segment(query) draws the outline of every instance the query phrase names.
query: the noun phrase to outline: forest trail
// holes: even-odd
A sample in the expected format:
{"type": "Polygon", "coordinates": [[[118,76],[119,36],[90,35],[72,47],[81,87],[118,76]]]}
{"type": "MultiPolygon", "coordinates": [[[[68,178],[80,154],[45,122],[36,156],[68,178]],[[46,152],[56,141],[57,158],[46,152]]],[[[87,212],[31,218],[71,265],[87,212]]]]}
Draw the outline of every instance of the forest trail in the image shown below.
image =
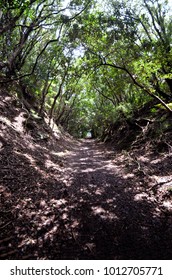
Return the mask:
{"type": "Polygon", "coordinates": [[[171,203],[172,161],[172,153],[153,153],[143,145],[139,149],[127,151],[116,151],[114,146],[108,147],[104,144],[91,139],[76,141],[67,134],[58,130],[54,132],[45,122],[39,123],[33,117],[30,121],[30,127],[26,130],[25,110],[10,106],[10,97],[6,96],[8,103],[2,99],[0,103],[1,114],[0,155],[0,209],[1,213],[0,220],[0,259],[172,259],[172,241],[171,237],[172,229],[171,203]]]}
{"type": "Polygon", "coordinates": [[[91,1],[50,1],[46,0],[36,1],[9,1],[1,1],[0,20],[0,150],[0,259],[76,259],[172,259],[172,74],[171,70],[172,60],[171,51],[172,47],[171,24],[171,2],[160,0],[154,1],[150,0],[132,1],[97,0],[91,1]],[[87,133],[88,129],[92,131],[92,136],[105,142],[103,143],[89,139],[75,140],[87,133]]]}
{"type": "Polygon", "coordinates": [[[110,155],[112,152],[108,152],[104,144],[97,142],[93,140],[82,140],[77,143],[75,148],[65,156],[65,161],[67,166],[66,170],[67,172],[66,184],[70,186],[74,179],[75,181],[77,177],[77,182],[79,185],[84,183],[85,186],[89,187],[89,185],[95,185],[96,187],[100,186],[104,187],[104,184],[108,181],[108,177],[116,172],[117,172],[117,166],[114,165],[110,159],[110,155]],[[108,157],[109,154],[109,159],[108,157]]]}
{"type": "Polygon", "coordinates": [[[146,182],[145,174],[138,175],[139,171],[138,163],[133,164],[128,170],[128,162],[127,154],[120,153],[118,154],[106,147],[103,143],[99,143],[93,140],[81,140],[70,153],[66,155],[65,160],[67,167],[64,171],[63,183],[66,185],[63,196],[67,202],[65,216],[65,228],[70,231],[74,242],[72,246],[71,256],[67,253],[69,258],[121,259],[165,259],[170,257],[171,253],[171,243],[170,239],[171,229],[168,228],[170,221],[162,209],[162,201],[158,201],[154,191],[152,192],[151,182],[146,182]]]}

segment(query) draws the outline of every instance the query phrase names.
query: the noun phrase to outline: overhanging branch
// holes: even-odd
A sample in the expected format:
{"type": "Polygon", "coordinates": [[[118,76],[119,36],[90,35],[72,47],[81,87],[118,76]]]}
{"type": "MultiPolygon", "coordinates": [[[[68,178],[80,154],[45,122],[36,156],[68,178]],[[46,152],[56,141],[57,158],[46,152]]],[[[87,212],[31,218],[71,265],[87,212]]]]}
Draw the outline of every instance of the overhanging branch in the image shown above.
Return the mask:
{"type": "Polygon", "coordinates": [[[112,67],[116,69],[118,69],[126,72],[136,86],[137,86],[141,89],[145,91],[148,95],[154,98],[164,106],[167,110],[168,111],[171,113],[172,113],[172,111],[168,105],[158,96],[153,93],[149,90],[143,85],[139,83],[131,72],[124,66],[119,66],[114,64],[108,63],[100,63],[99,66],[103,66],[112,67]]]}

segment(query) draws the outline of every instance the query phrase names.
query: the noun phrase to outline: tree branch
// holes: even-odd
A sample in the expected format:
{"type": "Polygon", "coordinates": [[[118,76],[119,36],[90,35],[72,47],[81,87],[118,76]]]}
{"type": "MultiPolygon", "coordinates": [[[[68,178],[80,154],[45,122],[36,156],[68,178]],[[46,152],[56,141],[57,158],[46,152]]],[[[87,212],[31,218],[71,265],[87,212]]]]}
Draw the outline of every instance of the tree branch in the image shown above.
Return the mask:
{"type": "Polygon", "coordinates": [[[138,82],[134,76],[127,68],[123,66],[119,66],[114,64],[108,63],[104,64],[102,63],[98,66],[106,66],[115,68],[126,72],[129,76],[135,85],[139,87],[139,88],[143,90],[150,96],[154,98],[160,102],[163,106],[164,107],[171,113],[172,113],[172,111],[168,105],[158,96],[151,92],[143,85],[138,82]]]}

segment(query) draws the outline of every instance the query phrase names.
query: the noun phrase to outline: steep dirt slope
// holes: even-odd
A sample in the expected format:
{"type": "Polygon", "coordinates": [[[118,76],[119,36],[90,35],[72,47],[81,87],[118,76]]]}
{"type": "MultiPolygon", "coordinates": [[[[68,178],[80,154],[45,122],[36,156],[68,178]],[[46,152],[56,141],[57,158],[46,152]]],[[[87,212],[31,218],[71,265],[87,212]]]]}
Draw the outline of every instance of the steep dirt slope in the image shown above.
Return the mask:
{"type": "Polygon", "coordinates": [[[75,141],[70,137],[57,129],[53,132],[46,123],[35,115],[27,112],[16,99],[4,93],[0,100],[0,109],[1,113],[0,122],[1,129],[0,133],[0,204],[0,258],[5,259],[172,259],[172,205],[171,201],[172,185],[172,152],[169,148],[168,153],[154,153],[145,145],[134,150],[118,152],[114,149],[105,147],[105,145],[92,140],[75,141]]]}
{"type": "MultiPolygon", "coordinates": [[[[63,152],[72,147],[76,143],[69,136],[62,132],[56,127],[53,132],[45,121],[37,117],[37,115],[29,113],[27,109],[14,97],[3,91],[0,97],[0,254],[1,258],[20,258],[27,257],[27,253],[35,246],[41,250],[42,247],[34,244],[40,239],[38,238],[50,228],[54,218],[54,214],[48,206],[45,210],[43,206],[45,200],[57,199],[58,200],[62,197],[65,190],[65,184],[58,178],[63,176],[63,152]]],[[[33,250],[32,257],[36,258],[37,251],[33,250]]]]}

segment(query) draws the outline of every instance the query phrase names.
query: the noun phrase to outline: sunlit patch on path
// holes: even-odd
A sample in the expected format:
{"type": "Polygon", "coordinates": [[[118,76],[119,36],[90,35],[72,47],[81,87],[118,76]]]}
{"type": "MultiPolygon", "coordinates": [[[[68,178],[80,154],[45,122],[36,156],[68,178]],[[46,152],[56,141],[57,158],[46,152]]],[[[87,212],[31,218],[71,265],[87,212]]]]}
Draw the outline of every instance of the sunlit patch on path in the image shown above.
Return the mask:
{"type": "Polygon", "coordinates": [[[104,145],[91,140],[84,140],[78,144],[77,148],[66,154],[65,159],[66,168],[61,179],[66,186],[66,205],[65,209],[66,213],[65,225],[66,229],[70,233],[74,240],[74,244],[80,246],[80,253],[76,251],[76,255],[81,254],[83,258],[131,258],[162,258],[170,254],[171,245],[167,246],[165,255],[159,243],[166,244],[167,233],[162,230],[164,223],[164,216],[158,205],[156,197],[147,190],[134,173],[125,169],[125,157],[106,151],[104,145]],[[89,250],[86,244],[92,244],[93,250],[89,250]]]}

